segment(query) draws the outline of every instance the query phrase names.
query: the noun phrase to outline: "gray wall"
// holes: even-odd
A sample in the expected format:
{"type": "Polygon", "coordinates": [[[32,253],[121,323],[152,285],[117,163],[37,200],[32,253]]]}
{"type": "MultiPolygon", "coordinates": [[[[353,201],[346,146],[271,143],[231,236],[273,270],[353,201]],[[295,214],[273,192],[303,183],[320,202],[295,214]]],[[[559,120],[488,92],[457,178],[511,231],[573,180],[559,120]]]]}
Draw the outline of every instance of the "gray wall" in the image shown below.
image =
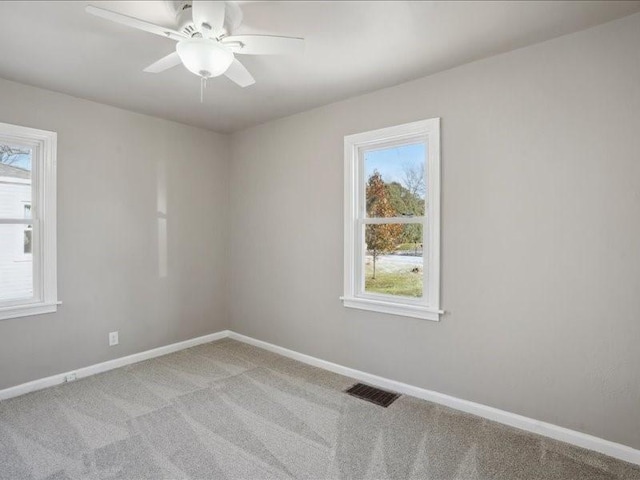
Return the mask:
{"type": "Polygon", "coordinates": [[[58,132],[58,279],[59,297],[64,303],[55,314],[26,317],[0,321],[0,389],[57,373],[221,330],[227,328],[226,253],[227,238],[229,138],[222,135],[6,81],[0,79],[0,121],[58,132]],[[167,253],[166,276],[161,276],[159,259],[159,224],[165,215],[158,215],[158,197],[163,198],[166,191],[167,253]],[[120,331],[120,345],[108,348],[108,331],[120,331]]]}
{"type": "Polygon", "coordinates": [[[640,448],[640,347],[640,253],[640,158],[640,14],[593,29],[266,124],[228,137],[18,84],[0,80],[0,121],[58,131],[59,295],[64,304],[56,314],[0,321],[0,389],[24,382],[227,328],[334,362],[564,426],[640,448]],[[344,135],[436,116],[442,117],[443,207],[442,306],[449,312],[440,323],[344,309],[338,299],[342,292],[342,143],[344,135]],[[158,198],[166,188],[167,276],[160,275],[158,198]],[[107,332],[120,330],[120,346],[107,347],[107,332]]]}
{"type": "Polygon", "coordinates": [[[602,26],[263,125],[233,135],[231,171],[231,328],[241,333],[351,367],[567,427],[640,448],[640,216],[637,211],[640,201],[640,14],[602,26]],[[432,117],[442,117],[443,205],[442,246],[442,306],[449,312],[440,323],[347,309],[341,307],[343,224],[343,135],[432,117]]]}

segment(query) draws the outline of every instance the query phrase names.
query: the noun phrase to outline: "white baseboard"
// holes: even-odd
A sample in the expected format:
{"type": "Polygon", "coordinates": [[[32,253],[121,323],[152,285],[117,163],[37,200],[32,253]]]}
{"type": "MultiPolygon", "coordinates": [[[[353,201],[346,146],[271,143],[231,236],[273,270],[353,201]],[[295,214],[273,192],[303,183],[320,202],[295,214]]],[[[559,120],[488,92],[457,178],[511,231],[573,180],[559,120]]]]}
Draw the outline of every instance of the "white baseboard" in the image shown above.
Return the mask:
{"type": "Polygon", "coordinates": [[[507,425],[591,450],[625,461],[640,465],[640,451],[627,446],[590,435],[495,408],[364,372],[320,359],[227,330],[218,332],[108,361],[15,386],[0,391],[0,400],[3,400],[64,383],[67,375],[74,373],[78,379],[178,351],[184,349],[225,338],[229,338],[261,348],[307,364],[368,383],[383,388],[439,404],[507,425]]]}
{"type": "Polygon", "coordinates": [[[640,450],[587,434],[492,407],[381,377],[323,360],[230,331],[229,338],[249,344],[293,359],[323,369],[368,383],[375,386],[422,399],[439,404],[520,429],[597,452],[631,463],[640,465],[640,450]]]}
{"type": "Polygon", "coordinates": [[[93,375],[171,353],[198,345],[229,337],[229,330],[224,330],[219,332],[160,347],[123,357],[62,373],[29,382],[5,389],[0,391],[0,400],[4,400],[38,390],[65,383],[67,375],[75,374],[77,379],[93,375]]]}

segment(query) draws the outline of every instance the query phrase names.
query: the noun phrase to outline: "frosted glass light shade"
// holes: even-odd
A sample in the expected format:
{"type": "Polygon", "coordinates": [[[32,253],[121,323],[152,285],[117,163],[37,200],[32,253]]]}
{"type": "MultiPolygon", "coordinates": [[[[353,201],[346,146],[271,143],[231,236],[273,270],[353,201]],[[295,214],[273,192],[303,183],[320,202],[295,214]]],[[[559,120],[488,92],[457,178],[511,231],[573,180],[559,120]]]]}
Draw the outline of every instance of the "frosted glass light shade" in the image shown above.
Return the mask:
{"type": "Polygon", "coordinates": [[[179,56],[186,68],[193,73],[204,78],[216,77],[223,74],[229,67],[234,59],[233,53],[226,47],[213,40],[201,38],[190,38],[192,39],[183,40],[178,43],[176,49],[179,56]]]}

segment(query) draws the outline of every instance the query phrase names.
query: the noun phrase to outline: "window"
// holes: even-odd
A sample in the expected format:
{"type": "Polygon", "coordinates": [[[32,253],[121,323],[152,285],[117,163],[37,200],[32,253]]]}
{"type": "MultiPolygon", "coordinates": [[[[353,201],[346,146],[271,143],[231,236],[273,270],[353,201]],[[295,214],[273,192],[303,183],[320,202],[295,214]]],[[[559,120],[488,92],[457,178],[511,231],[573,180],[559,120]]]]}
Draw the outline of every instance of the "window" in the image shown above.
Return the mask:
{"type": "Polygon", "coordinates": [[[56,258],[56,133],[0,123],[0,319],[55,312],[57,308],[56,258]]]}
{"type": "Polygon", "coordinates": [[[439,298],[440,176],[439,119],[436,118],[345,137],[345,199],[344,306],[439,321],[439,298]]]}
{"type": "MultiPolygon", "coordinates": [[[[32,232],[33,228],[30,224],[25,227],[24,232],[22,250],[23,255],[32,255],[32,232]]],[[[24,219],[31,219],[31,205],[28,203],[24,203],[24,219]]]]}
{"type": "MultiPolygon", "coordinates": [[[[32,248],[33,234],[32,236],[33,229],[31,224],[22,225],[23,232],[23,236],[17,235],[15,236],[16,242],[15,246],[16,254],[16,261],[32,261],[32,248]]],[[[22,201],[23,209],[23,219],[31,219],[31,208],[30,201],[22,201]]],[[[24,193],[26,194],[31,193],[25,188],[24,193]]]]}

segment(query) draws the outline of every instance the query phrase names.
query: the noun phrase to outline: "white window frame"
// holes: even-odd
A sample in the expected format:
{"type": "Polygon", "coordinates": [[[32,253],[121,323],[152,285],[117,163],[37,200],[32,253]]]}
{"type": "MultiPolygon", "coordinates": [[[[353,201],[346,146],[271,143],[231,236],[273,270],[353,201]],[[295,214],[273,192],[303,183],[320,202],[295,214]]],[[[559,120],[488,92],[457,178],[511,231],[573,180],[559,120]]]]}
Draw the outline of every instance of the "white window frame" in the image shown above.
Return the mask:
{"type": "Polygon", "coordinates": [[[32,298],[0,301],[0,320],[33,315],[56,312],[59,302],[57,296],[56,206],[56,169],[57,133],[4,123],[0,123],[0,142],[32,147],[32,179],[31,218],[0,218],[0,224],[15,224],[32,225],[33,294],[32,298]]]}
{"type": "MultiPolygon", "coordinates": [[[[29,223],[30,224],[25,224],[23,230],[22,228],[23,236],[27,231],[31,231],[32,238],[31,241],[31,253],[24,253],[24,237],[17,238],[16,249],[15,262],[23,262],[32,261],[33,257],[33,226],[29,230],[28,226],[33,224],[29,223]]],[[[23,216],[25,218],[31,218],[24,216],[24,211],[27,204],[31,208],[32,200],[27,201],[29,202],[23,201],[19,202],[22,206],[23,216]]]]}
{"type": "Polygon", "coordinates": [[[344,136],[344,294],[341,298],[345,307],[355,308],[391,314],[437,321],[443,312],[440,308],[440,117],[424,120],[362,133],[344,136]],[[422,217],[367,218],[364,206],[365,198],[364,152],[373,149],[414,143],[418,141],[427,142],[428,160],[425,172],[427,179],[426,215],[422,217]],[[422,298],[417,299],[406,297],[371,293],[364,290],[364,232],[366,224],[385,223],[417,223],[422,222],[425,242],[423,247],[424,259],[423,276],[426,287],[422,298]]]}

